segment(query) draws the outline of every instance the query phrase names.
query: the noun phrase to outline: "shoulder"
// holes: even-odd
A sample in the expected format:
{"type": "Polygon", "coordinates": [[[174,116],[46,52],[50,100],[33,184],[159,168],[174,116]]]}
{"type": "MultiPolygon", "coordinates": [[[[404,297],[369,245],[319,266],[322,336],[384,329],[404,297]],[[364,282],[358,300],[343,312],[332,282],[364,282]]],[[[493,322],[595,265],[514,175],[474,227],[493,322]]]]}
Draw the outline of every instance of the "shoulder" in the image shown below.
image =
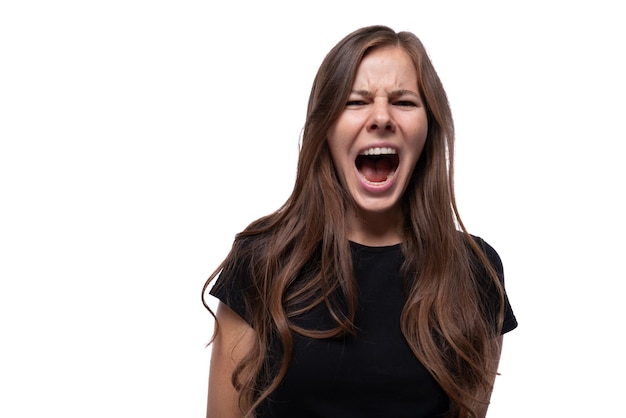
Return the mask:
{"type": "Polygon", "coordinates": [[[481,237],[469,234],[470,236],[486,256],[492,266],[500,276],[502,276],[503,270],[503,264],[499,254],[490,244],[481,237]]]}
{"type": "Polygon", "coordinates": [[[498,253],[490,244],[480,237],[472,235],[470,236],[483,252],[494,269],[497,274],[500,284],[500,291],[493,281],[486,279],[487,277],[484,267],[480,268],[480,278],[483,284],[483,289],[488,301],[488,310],[493,316],[495,322],[500,309],[501,304],[504,303],[504,313],[503,324],[500,333],[503,334],[512,330],[518,326],[516,318],[512,309],[505,289],[503,265],[502,261],[498,253]]]}
{"type": "Polygon", "coordinates": [[[260,253],[259,249],[263,244],[263,239],[256,235],[238,234],[233,243],[231,250],[222,265],[216,280],[211,289],[210,294],[215,297],[238,314],[248,322],[251,322],[250,309],[251,302],[258,298],[258,287],[256,281],[255,266],[259,264],[258,258],[260,253]]]}

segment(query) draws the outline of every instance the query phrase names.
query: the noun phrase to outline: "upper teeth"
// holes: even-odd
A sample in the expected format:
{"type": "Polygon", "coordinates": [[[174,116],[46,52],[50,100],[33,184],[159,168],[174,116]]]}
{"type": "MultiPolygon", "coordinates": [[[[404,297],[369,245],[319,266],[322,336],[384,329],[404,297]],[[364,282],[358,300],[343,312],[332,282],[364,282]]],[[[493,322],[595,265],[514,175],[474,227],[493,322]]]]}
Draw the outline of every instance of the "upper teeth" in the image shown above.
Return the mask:
{"type": "Polygon", "coordinates": [[[392,148],[382,147],[376,147],[374,148],[370,148],[363,151],[362,151],[360,155],[373,155],[392,154],[396,154],[396,150],[392,148]]]}

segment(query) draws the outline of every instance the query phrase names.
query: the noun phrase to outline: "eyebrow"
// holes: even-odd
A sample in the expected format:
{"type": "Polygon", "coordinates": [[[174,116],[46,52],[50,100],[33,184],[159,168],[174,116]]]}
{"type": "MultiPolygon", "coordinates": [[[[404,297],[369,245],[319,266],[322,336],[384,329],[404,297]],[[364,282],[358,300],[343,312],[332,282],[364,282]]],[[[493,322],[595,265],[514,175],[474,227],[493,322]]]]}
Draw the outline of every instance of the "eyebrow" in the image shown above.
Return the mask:
{"type": "MultiPolygon", "coordinates": [[[[421,96],[417,93],[410,90],[404,89],[398,89],[400,90],[395,90],[390,93],[390,96],[394,98],[400,97],[406,95],[408,95],[416,97],[416,98],[421,100],[421,96]]],[[[350,93],[355,94],[362,96],[369,97],[373,96],[373,92],[366,90],[354,90],[350,93]]]]}

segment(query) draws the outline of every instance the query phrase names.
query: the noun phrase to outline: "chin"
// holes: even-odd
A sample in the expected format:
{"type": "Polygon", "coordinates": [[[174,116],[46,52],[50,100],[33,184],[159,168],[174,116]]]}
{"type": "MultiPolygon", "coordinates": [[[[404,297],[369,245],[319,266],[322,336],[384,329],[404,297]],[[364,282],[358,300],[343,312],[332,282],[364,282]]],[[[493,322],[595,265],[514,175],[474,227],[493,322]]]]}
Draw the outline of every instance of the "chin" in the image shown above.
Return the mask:
{"type": "MultiPolygon", "coordinates": [[[[357,207],[360,213],[374,215],[384,215],[394,213],[400,209],[400,204],[399,199],[391,199],[387,201],[379,201],[374,202],[370,201],[364,201],[361,199],[357,199],[356,202],[357,207]]],[[[380,200],[380,198],[375,199],[380,200]]]]}

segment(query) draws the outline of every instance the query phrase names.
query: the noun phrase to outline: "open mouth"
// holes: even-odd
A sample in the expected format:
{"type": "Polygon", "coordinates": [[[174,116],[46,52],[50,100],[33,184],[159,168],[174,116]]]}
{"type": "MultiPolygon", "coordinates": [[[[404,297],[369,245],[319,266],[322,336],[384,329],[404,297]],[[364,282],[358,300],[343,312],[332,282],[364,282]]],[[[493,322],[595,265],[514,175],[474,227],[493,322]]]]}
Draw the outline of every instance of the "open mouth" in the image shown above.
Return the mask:
{"type": "Polygon", "coordinates": [[[364,179],[371,183],[383,183],[393,176],[399,165],[399,158],[395,149],[384,147],[368,148],[357,156],[355,163],[358,171],[364,179]]]}

